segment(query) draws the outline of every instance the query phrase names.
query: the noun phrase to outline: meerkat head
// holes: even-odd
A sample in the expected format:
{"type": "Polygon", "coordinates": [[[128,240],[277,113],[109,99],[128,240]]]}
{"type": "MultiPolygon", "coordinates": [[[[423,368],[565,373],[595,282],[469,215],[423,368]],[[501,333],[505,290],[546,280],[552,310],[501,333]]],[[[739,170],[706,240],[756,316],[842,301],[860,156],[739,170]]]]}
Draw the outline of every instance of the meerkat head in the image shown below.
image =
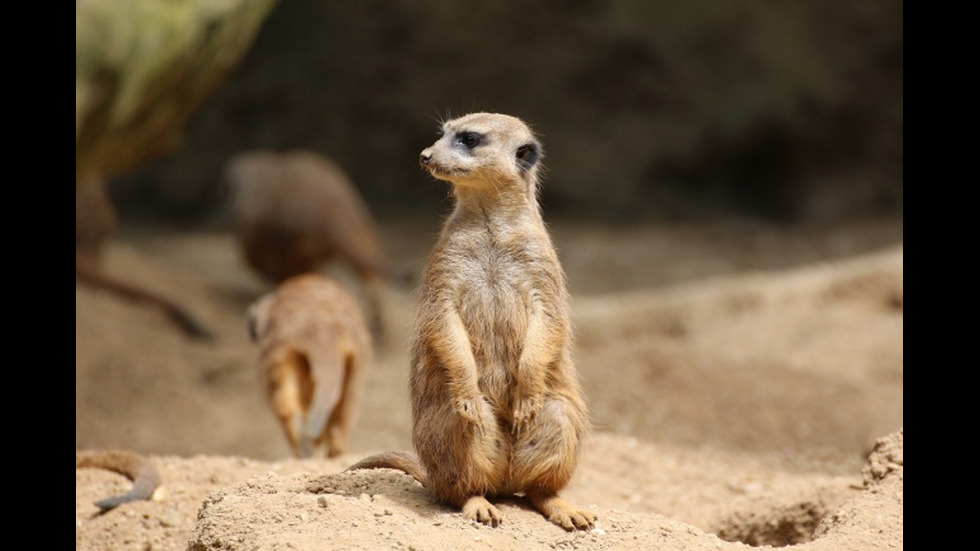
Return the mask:
{"type": "Polygon", "coordinates": [[[527,125],[517,117],[493,113],[473,113],[443,123],[441,137],[432,145],[421,152],[419,163],[435,177],[463,187],[492,186],[497,189],[509,184],[519,183],[526,190],[533,194],[537,192],[539,164],[543,156],[541,144],[527,125]]]}

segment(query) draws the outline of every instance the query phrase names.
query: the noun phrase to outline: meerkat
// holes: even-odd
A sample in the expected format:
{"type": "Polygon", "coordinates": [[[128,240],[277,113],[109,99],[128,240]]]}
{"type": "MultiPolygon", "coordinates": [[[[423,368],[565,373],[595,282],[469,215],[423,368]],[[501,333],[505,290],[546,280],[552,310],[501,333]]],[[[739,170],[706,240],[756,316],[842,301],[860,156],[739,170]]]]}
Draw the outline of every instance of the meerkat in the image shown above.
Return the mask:
{"type": "Polygon", "coordinates": [[[141,302],[160,309],[186,334],[194,338],[209,340],[213,338],[212,332],[187,311],[173,300],[139,286],[108,276],[102,269],[103,246],[118,223],[116,213],[105,188],[105,181],[100,177],[91,175],[76,184],[76,282],[94,288],[108,291],[132,301],[141,302]]]}
{"type": "Polygon", "coordinates": [[[267,282],[278,284],[293,276],[314,271],[332,259],[346,262],[363,286],[368,303],[369,325],[377,338],[384,332],[381,298],[382,281],[408,281],[411,275],[397,273],[388,268],[377,234],[376,224],[367,205],[346,173],[335,161],[311,151],[300,150],[281,153],[267,150],[255,150],[237,154],[227,162],[224,173],[236,234],[245,263],[267,282]]]}
{"type": "Polygon", "coordinates": [[[247,314],[247,329],[252,340],[258,344],[258,364],[270,405],[284,432],[294,457],[309,458],[317,447],[325,447],[327,457],[334,457],[346,452],[357,406],[362,379],[372,359],[372,342],[370,333],[356,299],[338,282],[319,274],[302,274],[283,281],[275,291],[265,294],[250,305],[247,314]]]}
{"type": "Polygon", "coordinates": [[[125,503],[142,500],[159,500],[163,498],[162,478],[155,463],[148,457],[131,451],[123,450],[92,450],[80,451],[76,450],[76,469],[83,468],[97,468],[112,471],[125,476],[133,482],[131,489],[125,493],[100,500],[94,503],[103,513],[125,503]]]}
{"type": "Polygon", "coordinates": [[[433,177],[450,183],[455,203],[426,262],[418,297],[415,334],[411,349],[410,386],[413,421],[412,438],[415,452],[382,452],[352,465],[348,470],[385,467],[402,470],[415,478],[439,500],[459,508],[465,517],[493,527],[502,521],[501,513],[487,498],[523,494],[547,519],[568,530],[593,528],[596,516],[567,502],[558,495],[573,475],[583,440],[592,428],[586,402],[572,358],[569,301],[564,272],[542,217],[538,196],[543,147],[532,131],[521,119],[502,114],[474,113],[443,123],[441,138],[420,153],[420,163],[433,177]]]}

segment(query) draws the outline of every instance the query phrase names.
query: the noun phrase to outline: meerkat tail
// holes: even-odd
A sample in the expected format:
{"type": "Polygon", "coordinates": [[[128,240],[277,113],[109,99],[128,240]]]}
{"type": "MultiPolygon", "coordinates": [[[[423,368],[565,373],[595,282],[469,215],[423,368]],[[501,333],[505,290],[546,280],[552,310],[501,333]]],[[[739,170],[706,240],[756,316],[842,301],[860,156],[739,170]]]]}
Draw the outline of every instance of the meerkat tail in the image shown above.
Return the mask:
{"type": "Polygon", "coordinates": [[[140,301],[157,307],[164,311],[175,324],[187,335],[194,338],[208,341],[213,340],[214,336],[210,330],[185,310],[170,300],[145,289],[139,288],[108,276],[96,270],[76,266],[76,280],[95,289],[101,289],[113,292],[129,300],[140,301]]]}
{"type": "Polygon", "coordinates": [[[184,333],[194,338],[209,341],[214,340],[214,336],[212,332],[187,312],[180,308],[174,305],[167,305],[165,309],[173,322],[184,331],[184,333]]]}
{"type": "Polygon", "coordinates": [[[162,479],[155,465],[147,458],[139,454],[122,450],[109,450],[105,451],[90,451],[82,452],[76,451],[76,468],[99,468],[115,472],[125,476],[133,482],[131,489],[125,493],[100,500],[94,503],[101,511],[105,512],[122,504],[134,501],[145,500],[151,500],[157,490],[161,485],[162,479]]]}
{"type": "Polygon", "coordinates": [[[426,486],[428,475],[418,456],[414,452],[400,451],[387,451],[367,457],[348,467],[344,472],[354,470],[386,468],[399,470],[411,476],[422,485],[426,486]]]}
{"type": "MultiPolygon", "coordinates": [[[[337,405],[337,401],[340,397],[339,381],[319,381],[313,393],[313,398],[310,402],[310,409],[306,415],[306,420],[299,434],[299,456],[305,458],[313,455],[313,447],[322,435],[332,412],[337,405]]],[[[337,367],[337,373],[344,371],[337,367]]]]}

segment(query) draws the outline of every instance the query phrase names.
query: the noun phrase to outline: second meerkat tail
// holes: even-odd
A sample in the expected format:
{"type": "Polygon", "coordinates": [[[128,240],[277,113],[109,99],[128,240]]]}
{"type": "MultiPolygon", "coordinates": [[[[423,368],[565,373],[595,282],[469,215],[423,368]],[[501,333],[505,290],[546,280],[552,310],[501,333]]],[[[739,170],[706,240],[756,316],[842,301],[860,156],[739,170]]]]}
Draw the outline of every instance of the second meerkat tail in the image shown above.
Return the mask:
{"type": "Polygon", "coordinates": [[[299,435],[299,456],[304,459],[312,456],[313,448],[318,439],[324,434],[330,415],[340,398],[340,390],[336,384],[329,385],[324,381],[318,381],[306,418],[299,435]]]}
{"type": "Polygon", "coordinates": [[[112,471],[127,477],[133,482],[131,489],[125,493],[100,500],[94,503],[103,513],[125,503],[142,500],[151,500],[162,482],[159,472],[150,459],[134,452],[122,450],[108,450],[104,451],[88,451],[82,452],[76,451],[76,468],[99,468],[112,471]]]}
{"type": "Polygon", "coordinates": [[[366,457],[344,470],[349,471],[367,469],[388,468],[402,471],[411,476],[421,484],[426,487],[428,476],[425,468],[416,454],[412,452],[402,451],[388,451],[366,457]]]}
{"type": "Polygon", "coordinates": [[[85,267],[76,266],[76,281],[94,288],[108,291],[133,301],[140,301],[155,306],[165,312],[173,323],[187,335],[193,338],[208,341],[214,340],[214,335],[210,329],[181,307],[171,300],[150,291],[108,276],[97,270],[85,267]]]}

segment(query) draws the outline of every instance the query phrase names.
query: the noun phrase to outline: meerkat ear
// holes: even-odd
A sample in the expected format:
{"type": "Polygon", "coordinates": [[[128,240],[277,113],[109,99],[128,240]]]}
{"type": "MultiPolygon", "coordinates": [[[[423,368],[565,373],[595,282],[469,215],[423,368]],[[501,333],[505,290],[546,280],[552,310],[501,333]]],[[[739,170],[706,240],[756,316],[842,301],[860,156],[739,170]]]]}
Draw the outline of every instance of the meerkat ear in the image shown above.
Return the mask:
{"type": "Polygon", "coordinates": [[[535,165],[540,156],[539,146],[535,142],[530,142],[520,146],[517,150],[516,155],[517,163],[523,173],[525,172],[535,165]]]}

